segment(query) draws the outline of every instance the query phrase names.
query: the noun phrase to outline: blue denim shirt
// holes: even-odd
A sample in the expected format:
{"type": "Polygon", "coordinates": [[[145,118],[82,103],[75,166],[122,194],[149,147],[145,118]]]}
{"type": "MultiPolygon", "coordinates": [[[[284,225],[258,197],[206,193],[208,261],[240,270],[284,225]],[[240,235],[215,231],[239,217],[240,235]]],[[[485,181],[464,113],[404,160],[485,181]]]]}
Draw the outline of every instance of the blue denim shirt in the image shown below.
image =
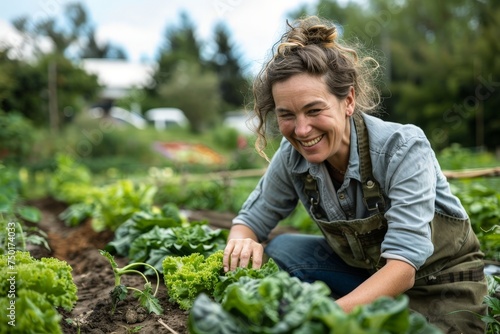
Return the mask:
{"type": "MultiPolygon", "coordinates": [[[[388,229],[381,247],[382,257],[399,259],[411,264],[418,270],[433,252],[430,224],[435,211],[457,218],[467,218],[467,214],[458,199],[451,192],[447,181],[441,170],[430,144],[422,130],[415,126],[387,122],[373,116],[363,114],[369,137],[373,175],[379,183],[386,201],[385,217],[388,222],[388,229]]],[[[261,242],[266,240],[270,231],[293,211],[300,200],[308,211],[310,206],[304,191],[303,174],[308,171],[317,181],[321,205],[329,221],[367,218],[370,214],[363,202],[356,129],[351,118],[351,138],[349,163],[342,186],[338,190],[334,187],[324,163],[318,164],[308,163],[285,138],[273,157],[267,170],[234,219],[232,224],[243,224],[252,229],[261,242]]]]}

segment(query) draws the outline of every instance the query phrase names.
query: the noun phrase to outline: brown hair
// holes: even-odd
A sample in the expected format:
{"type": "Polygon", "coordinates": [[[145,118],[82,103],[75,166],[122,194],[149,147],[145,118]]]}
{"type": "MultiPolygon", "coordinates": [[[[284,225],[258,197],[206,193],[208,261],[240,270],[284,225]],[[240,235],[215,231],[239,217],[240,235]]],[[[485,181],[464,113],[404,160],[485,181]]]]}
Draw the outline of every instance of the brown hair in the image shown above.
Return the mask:
{"type": "Polygon", "coordinates": [[[275,45],[272,57],[263,67],[254,81],[253,87],[254,105],[254,117],[258,118],[257,133],[257,139],[255,146],[260,155],[267,159],[264,150],[267,144],[266,133],[269,126],[267,120],[270,113],[274,112],[275,105],[272,93],[272,87],[274,83],[284,81],[296,74],[307,73],[323,77],[331,93],[340,99],[344,99],[349,92],[350,87],[354,87],[356,100],[356,111],[369,112],[375,110],[380,102],[380,95],[374,84],[375,73],[379,67],[378,63],[371,57],[359,58],[357,53],[354,49],[339,44],[337,40],[337,27],[332,23],[322,20],[315,16],[311,16],[298,20],[291,24],[287,23],[287,30],[275,45]]]}

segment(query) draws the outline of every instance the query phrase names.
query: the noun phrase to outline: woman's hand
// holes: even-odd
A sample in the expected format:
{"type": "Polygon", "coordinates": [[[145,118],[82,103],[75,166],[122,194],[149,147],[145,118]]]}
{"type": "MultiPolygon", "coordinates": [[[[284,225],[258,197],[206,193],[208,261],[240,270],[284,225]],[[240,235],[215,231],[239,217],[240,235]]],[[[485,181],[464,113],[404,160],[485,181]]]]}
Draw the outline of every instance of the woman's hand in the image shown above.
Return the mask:
{"type": "Polygon", "coordinates": [[[259,243],[256,240],[255,234],[247,227],[243,225],[236,225],[231,228],[231,230],[226,247],[224,251],[223,260],[224,271],[234,270],[238,267],[247,267],[251,260],[253,269],[258,269],[261,267],[263,260],[263,246],[259,243]]]}

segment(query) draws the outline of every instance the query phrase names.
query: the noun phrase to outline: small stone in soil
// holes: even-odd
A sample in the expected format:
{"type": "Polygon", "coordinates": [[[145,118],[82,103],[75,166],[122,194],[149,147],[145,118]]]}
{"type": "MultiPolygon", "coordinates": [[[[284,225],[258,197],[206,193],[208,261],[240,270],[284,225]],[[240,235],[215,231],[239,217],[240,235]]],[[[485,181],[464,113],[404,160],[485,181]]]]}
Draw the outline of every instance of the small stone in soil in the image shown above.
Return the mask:
{"type": "Polygon", "coordinates": [[[125,316],[125,320],[127,324],[134,324],[138,322],[138,316],[137,312],[133,309],[129,309],[131,308],[127,309],[125,316]]]}

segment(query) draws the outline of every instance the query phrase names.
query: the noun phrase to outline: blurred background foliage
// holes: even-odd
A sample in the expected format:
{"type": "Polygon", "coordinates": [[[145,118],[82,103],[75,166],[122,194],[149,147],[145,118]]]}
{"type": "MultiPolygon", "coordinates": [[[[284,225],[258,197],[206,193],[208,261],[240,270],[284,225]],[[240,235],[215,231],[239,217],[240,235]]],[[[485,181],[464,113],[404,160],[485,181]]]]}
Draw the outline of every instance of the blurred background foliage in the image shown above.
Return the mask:
{"type": "MultiPolygon", "coordinates": [[[[85,117],[87,109],[97,102],[101,88],[96,76],[85,73],[80,62],[86,58],[126,59],[127,55],[118,44],[97,42],[91,15],[81,3],[66,3],[65,15],[37,21],[27,16],[15,19],[12,24],[24,37],[24,46],[33,53],[29,59],[15,56],[21,51],[2,44],[0,51],[0,159],[9,164],[24,166],[37,170],[51,165],[56,152],[72,154],[97,171],[112,167],[133,171],[149,166],[173,165],[150,148],[154,141],[182,140],[207,144],[228,157],[230,164],[218,168],[250,168],[264,166],[265,162],[251,149],[253,137],[247,136],[244,151],[235,147],[239,135],[220,126],[226,112],[245,109],[251,104],[251,76],[242,65],[238,46],[231,38],[231,33],[222,22],[214,28],[213,40],[200,40],[195,33],[196,23],[191,21],[188,13],[182,13],[179,25],[167,25],[149,86],[131,91],[125,98],[115,101],[115,105],[129,108],[133,104],[140,104],[142,110],[163,106],[182,108],[191,123],[189,131],[176,129],[160,132],[150,127],[144,130],[119,127],[85,117]],[[52,46],[49,51],[40,45],[42,36],[50,41],[52,46]],[[50,115],[51,103],[56,106],[56,115],[50,115]]],[[[454,145],[490,155],[498,155],[500,144],[500,120],[496,112],[500,107],[500,63],[497,33],[500,29],[500,2],[492,0],[463,0],[438,2],[430,0],[387,0],[345,1],[319,0],[313,8],[305,5],[288,14],[292,18],[312,13],[338,23],[342,39],[358,43],[381,63],[383,70],[378,83],[383,94],[382,118],[392,121],[415,124],[423,128],[438,153],[454,145]]],[[[278,139],[270,147],[271,151],[277,147],[278,139]]],[[[467,167],[463,163],[449,168],[467,167]]]]}

